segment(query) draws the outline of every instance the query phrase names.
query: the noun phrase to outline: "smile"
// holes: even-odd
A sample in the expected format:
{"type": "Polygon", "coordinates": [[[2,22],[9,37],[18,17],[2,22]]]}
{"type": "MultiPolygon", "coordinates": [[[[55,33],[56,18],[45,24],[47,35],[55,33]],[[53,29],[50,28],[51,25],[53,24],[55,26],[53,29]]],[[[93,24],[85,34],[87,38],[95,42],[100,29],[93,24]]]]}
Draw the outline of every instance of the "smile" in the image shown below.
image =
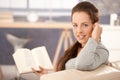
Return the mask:
{"type": "Polygon", "coordinates": [[[77,37],[80,39],[82,39],[86,36],[81,35],[77,37]]]}

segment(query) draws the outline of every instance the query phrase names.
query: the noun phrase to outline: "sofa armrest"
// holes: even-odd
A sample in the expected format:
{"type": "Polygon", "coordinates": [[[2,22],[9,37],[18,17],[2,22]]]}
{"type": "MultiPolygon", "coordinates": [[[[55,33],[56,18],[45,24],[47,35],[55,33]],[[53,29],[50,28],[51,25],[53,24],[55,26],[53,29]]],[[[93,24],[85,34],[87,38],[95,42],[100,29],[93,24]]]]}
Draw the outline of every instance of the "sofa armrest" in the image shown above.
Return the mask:
{"type": "Polygon", "coordinates": [[[62,71],[56,72],[50,74],[46,74],[42,76],[41,76],[40,80],[120,80],[120,76],[118,75],[120,75],[120,71],[116,69],[106,65],[102,65],[102,66],[95,70],[91,71],[82,71],[74,69],[71,69],[62,71]]]}

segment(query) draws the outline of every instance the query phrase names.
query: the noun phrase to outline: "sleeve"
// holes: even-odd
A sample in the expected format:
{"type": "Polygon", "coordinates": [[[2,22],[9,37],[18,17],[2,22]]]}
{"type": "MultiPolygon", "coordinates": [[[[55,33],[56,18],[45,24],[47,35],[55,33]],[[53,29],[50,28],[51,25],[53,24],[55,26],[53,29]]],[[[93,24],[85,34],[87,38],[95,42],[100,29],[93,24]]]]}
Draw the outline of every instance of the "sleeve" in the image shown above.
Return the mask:
{"type": "Polygon", "coordinates": [[[80,52],[79,54],[76,58],[75,63],[75,67],[76,69],[85,70],[91,70],[95,69],[101,65],[101,64],[106,63],[106,62],[108,59],[108,53],[109,53],[107,49],[102,45],[96,43],[96,42],[93,38],[89,38],[89,39],[85,46],[80,52]]]}
{"type": "Polygon", "coordinates": [[[89,39],[84,48],[82,49],[77,57],[69,60],[68,61],[66,64],[66,69],[68,69],[73,68],[81,70],[91,70],[95,69],[101,65],[101,64],[106,63],[106,62],[108,59],[109,53],[107,49],[102,45],[101,44],[97,44],[95,40],[93,38],[89,38],[89,39]]]}

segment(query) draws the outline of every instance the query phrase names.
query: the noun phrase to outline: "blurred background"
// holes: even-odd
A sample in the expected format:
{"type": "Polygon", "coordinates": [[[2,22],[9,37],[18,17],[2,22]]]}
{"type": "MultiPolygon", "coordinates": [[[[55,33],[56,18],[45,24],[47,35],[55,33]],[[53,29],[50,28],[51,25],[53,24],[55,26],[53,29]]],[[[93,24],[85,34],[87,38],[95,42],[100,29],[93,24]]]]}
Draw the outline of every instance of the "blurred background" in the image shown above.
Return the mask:
{"type": "MultiPolygon", "coordinates": [[[[22,40],[23,44],[22,43],[15,43],[20,47],[28,48],[31,49],[40,46],[46,46],[47,49],[51,59],[53,61],[54,56],[56,52],[58,46],[60,46],[60,48],[58,50],[59,54],[60,53],[59,57],[64,51],[64,43],[60,43],[63,45],[61,46],[59,45],[59,41],[61,37],[60,38],[62,32],[65,31],[64,28],[60,28],[60,26],[55,24],[59,23],[61,24],[62,23],[66,25],[66,23],[70,23],[71,21],[71,10],[73,6],[82,1],[89,1],[93,3],[99,10],[100,22],[100,24],[104,25],[108,27],[114,26],[115,28],[116,26],[119,27],[120,25],[120,0],[76,0],[0,0],[0,65],[13,65],[15,64],[12,56],[15,50],[15,46],[14,41],[17,37],[18,38],[17,41],[22,40]],[[44,28],[44,23],[50,25],[56,26],[56,28],[44,28]],[[39,28],[39,23],[43,23],[43,27],[41,24],[39,28]],[[12,38],[10,41],[9,37],[11,38],[12,35],[12,38]],[[18,24],[16,26],[16,23],[20,23],[18,24]],[[13,38],[14,36],[15,38],[14,40],[13,38]],[[37,24],[37,29],[36,27],[37,24]],[[21,44],[22,44],[22,46],[20,45],[21,44]],[[33,24],[33,28],[32,26],[33,24]],[[25,38],[25,42],[24,40],[25,38]]],[[[75,40],[72,34],[70,34],[70,35],[74,42],[75,40]]],[[[71,28],[68,28],[68,30],[72,33],[72,32],[71,28]]],[[[68,47],[70,44],[69,42],[68,47]]]]}
{"type": "MultiPolygon", "coordinates": [[[[9,15],[8,18],[10,20],[6,20],[2,18],[3,16],[0,17],[0,21],[3,22],[7,21],[7,22],[11,21],[20,22],[42,22],[52,21],[57,22],[70,22],[70,18],[71,12],[72,7],[79,2],[85,0],[68,0],[70,1],[62,0],[0,0],[0,12],[2,16],[2,12],[4,12],[3,14],[9,15]],[[10,16],[11,14],[11,18],[10,16]]],[[[0,29],[0,64],[14,64],[14,62],[12,59],[11,53],[12,55],[13,53],[13,48],[11,44],[7,41],[5,37],[6,33],[10,33],[15,35],[16,36],[25,38],[29,37],[33,38],[33,40],[25,45],[26,48],[30,48],[31,49],[35,47],[44,45],[47,46],[48,50],[48,52],[52,55],[54,55],[57,44],[61,30],[62,29],[34,29],[34,26],[33,29],[29,29],[29,27],[24,29],[18,27],[14,28],[9,27],[9,25],[8,24],[7,29],[3,27],[1,28],[0,29]]],[[[100,21],[101,24],[114,25],[120,25],[120,0],[114,0],[116,1],[110,0],[86,0],[93,3],[99,9],[100,21]],[[114,21],[110,21],[112,17],[114,21]]]]}

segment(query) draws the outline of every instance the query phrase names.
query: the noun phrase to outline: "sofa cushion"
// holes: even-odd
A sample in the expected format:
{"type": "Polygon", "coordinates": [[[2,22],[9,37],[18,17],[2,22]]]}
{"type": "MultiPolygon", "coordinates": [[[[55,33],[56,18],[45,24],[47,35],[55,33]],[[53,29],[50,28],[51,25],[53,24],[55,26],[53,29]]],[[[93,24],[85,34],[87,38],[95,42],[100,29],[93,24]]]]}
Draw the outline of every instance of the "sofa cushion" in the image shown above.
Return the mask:
{"type": "Polygon", "coordinates": [[[120,71],[112,67],[105,65],[100,66],[98,69],[91,71],[82,71],[74,69],[66,70],[53,73],[50,74],[46,74],[41,77],[40,80],[120,80],[120,71]]]}

